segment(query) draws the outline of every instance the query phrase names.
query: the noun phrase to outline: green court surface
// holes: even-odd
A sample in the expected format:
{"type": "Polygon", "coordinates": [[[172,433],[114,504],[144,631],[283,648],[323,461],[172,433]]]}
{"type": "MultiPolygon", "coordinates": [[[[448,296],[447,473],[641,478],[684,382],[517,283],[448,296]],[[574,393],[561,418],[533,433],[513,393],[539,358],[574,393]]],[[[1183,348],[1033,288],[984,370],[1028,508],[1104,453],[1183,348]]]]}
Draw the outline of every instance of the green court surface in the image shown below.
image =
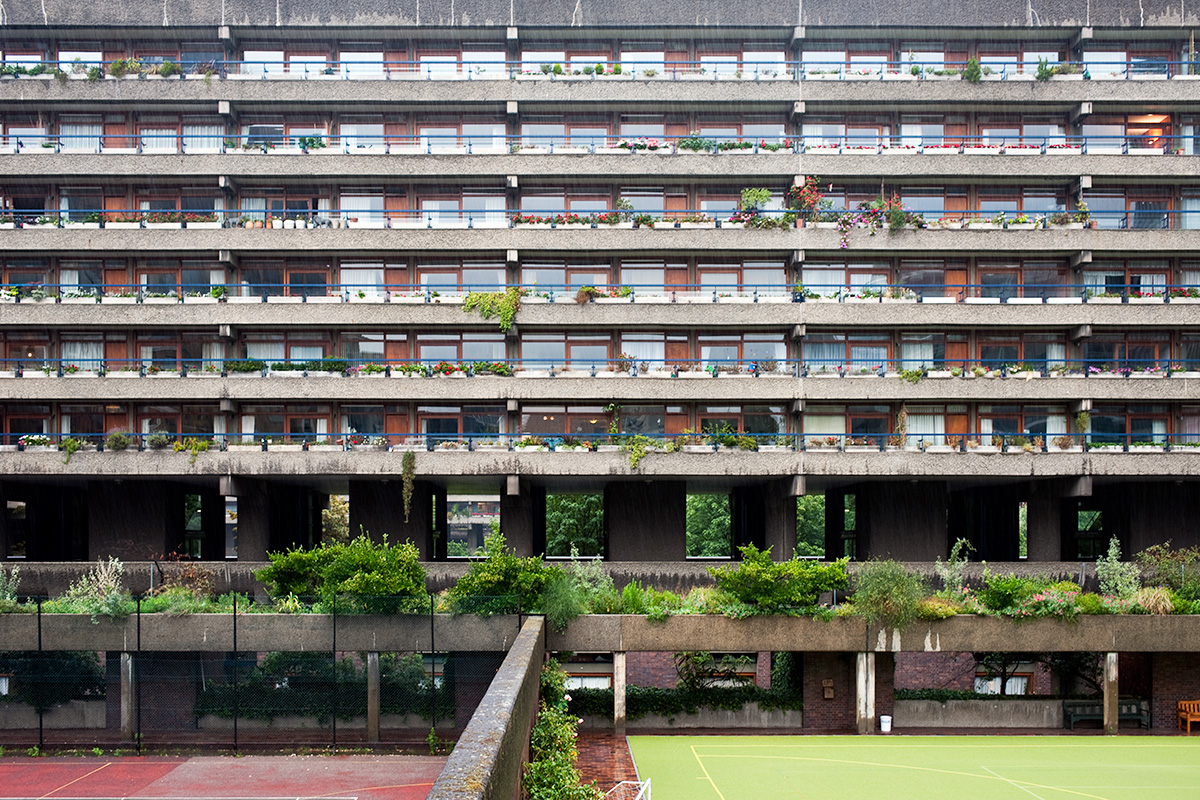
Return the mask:
{"type": "Polygon", "coordinates": [[[976,798],[980,800],[1146,800],[1197,800],[1200,796],[1200,739],[1169,737],[904,736],[900,737],[754,736],[630,736],[629,741],[640,779],[651,779],[653,800],[859,800],[928,800],[932,798],[976,798]]]}

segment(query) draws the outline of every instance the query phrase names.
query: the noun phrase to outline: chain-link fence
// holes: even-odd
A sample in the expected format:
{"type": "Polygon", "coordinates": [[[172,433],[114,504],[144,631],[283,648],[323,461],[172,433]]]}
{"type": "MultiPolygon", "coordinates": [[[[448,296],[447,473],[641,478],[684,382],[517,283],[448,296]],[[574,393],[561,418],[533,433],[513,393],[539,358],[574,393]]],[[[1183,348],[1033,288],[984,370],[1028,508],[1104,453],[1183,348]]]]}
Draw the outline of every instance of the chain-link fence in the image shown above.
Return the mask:
{"type": "Polygon", "coordinates": [[[121,626],[124,649],[73,651],[50,649],[66,642],[67,615],[38,614],[36,650],[0,652],[0,743],[11,751],[75,749],[133,753],[166,749],[277,750],[372,748],[424,750],[457,738],[485,693],[518,629],[519,618],[436,615],[434,601],[423,609],[405,608],[396,613],[344,613],[332,607],[310,614],[260,614],[243,604],[236,612],[170,616],[136,612],[124,621],[98,618],[93,629],[86,616],[72,615],[76,639],[111,636],[109,629],[121,626]],[[399,649],[397,640],[411,641],[411,649],[399,649]],[[486,635],[502,628],[502,637],[486,635]]]}

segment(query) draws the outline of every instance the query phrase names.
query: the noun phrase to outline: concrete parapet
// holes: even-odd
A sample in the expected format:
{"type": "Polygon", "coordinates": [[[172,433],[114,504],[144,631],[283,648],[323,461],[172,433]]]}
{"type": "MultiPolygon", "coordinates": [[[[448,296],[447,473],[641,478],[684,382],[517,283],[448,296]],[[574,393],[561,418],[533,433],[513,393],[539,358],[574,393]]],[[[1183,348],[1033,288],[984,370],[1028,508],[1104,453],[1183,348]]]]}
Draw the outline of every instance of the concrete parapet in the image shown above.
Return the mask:
{"type": "Polygon", "coordinates": [[[505,800],[520,797],[522,766],[528,757],[529,736],[538,708],[540,671],[544,657],[544,619],[531,618],[526,620],[483,699],[456,745],[428,796],[432,800],[505,800]]]}
{"type": "Polygon", "coordinates": [[[912,728],[999,728],[1054,729],[1063,727],[1063,708],[1061,700],[1029,698],[1000,700],[951,700],[943,702],[928,700],[895,700],[894,729],[901,730],[912,728]]]}

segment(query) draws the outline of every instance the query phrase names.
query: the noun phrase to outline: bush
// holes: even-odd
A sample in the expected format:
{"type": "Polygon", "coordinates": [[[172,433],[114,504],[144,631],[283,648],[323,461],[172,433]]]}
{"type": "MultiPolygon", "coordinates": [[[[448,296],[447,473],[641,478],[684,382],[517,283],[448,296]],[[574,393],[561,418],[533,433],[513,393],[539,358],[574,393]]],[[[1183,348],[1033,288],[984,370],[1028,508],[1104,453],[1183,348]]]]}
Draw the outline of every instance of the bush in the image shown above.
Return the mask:
{"type": "Polygon", "coordinates": [[[256,572],[256,577],[266,585],[271,595],[276,598],[292,595],[303,597],[320,596],[323,602],[336,605],[336,610],[345,613],[391,613],[416,611],[426,603],[425,572],[419,561],[418,549],[410,542],[390,546],[386,539],[378,545],[362,535],[347,543],[325,543],[308,550],[298,548],[282,553],[268,553],[272,565],[256,572]]]}
{"type": "Polygon", "coordinates": [[[959,538],[955,542],[950,552],[948,562],[942,562],[939,556],[935,561],[934,570],[943,583],[942,590],[949,594],[961,593],[969,560],[967,553],[973,549],[968,539],[959,538]]]}
{"type": "Polygon", "coordinates": [[[578,719],[568,708],[566,696],[562,689],[566,676],[555,661],[550,661],[543,670],[541,678],[542,694],[537,720],[531,732],[529,758],[522,781],[524,796],[530,800],[600,800],[602,793],[594,784],[580,785],[581,776],[576,766],[578,752],[576,743],[578,719]]]}
{"type": "Polygon", "coordinates": [[[539,607],[539,600],[549,578],[558,569],[546,567],[540,557],[521,558],[506,549],[506,540],[501,532],[485,537],[485,560],[473,562],[470,569],[449,591],[447,595],[454,613],[476,613],[481,614],[514,613],[520,610],[529,611],[539,607]]]}
{"type": "Polygon", "coordinates": [[[110,557],[108,561],[99,560],[93,568],[73,582],[62,596],[45,604],[46,611],[62,613],[85,613],[91,615],[93,623],[97,623],[99,614],[114,619],[127,617],[133,610],[133,603],[128,590],[123,585],[124,564],[119,560],[110,557]]]}
{"type": "Polygon", "coordinates": [[[1015,609],[1030,599],[1040,587],[1035,581],[1013,575],[1003,575],[984,572],[985,587],[978,594],[978,598],[986,609],[999,612],[1009,609],[1015,609]]]}
{"type": "Polygon", "coordinates": [[[17,609],[18,597],[17,593],[20,583],[20,566],[15,566],[6,571],[4,567],[0,565],[0,612],[11,611],[17,609]]]}
{"type": "Polygon", "coordinates": [[[820,593],[847,588],[846,559],[828,563],[796,559],[776,563],[770,559],[770,548],[760,551],[752,544],[739,548],[743,561],[737,566],[707,568],[721,591],[750,609],[751,613],[768,614],[802,610],[815,605],[820,593]]]}
{"type": "Polygon", "coordinates": [[[104,448],[109,451],[122,451],[128,449],[133,443],[133,438],[129,432],[117,430],[108,433],[104,442],[104,448]]]}
{"type": "Polygon", "coordinates": [[[1121,562],[1121,548],[1118,538],[1114,536],[1110,539],[1107,555],[1096,561],[1096,572],[1100,585],[1101,593],[1122,599],[1131,599],[1140,587],[1140,570],[1136,563],[1121,562]]]}
{"type": "Polygon", "coordinates": [[[15,651],[0,653],[0,674],[11,674],[9,693],[3,700],[27,703],[40,713],[71,700],[103,697],[105,693],[104,672],[100,665],[97,653],[88,651],[15,651]]]}
{"type": "Polygon", "coordinates": [[[1135,593],[1133,600],[1137,607],[1148,614],[1157,615],[1167,615],[1173,613],[1175,609],[1171,590],[1165,587],[1145,587],[1135,593]]]}
{"type": "Polygon", "coordinates": [[[1093,615],[1102,615],[1111,613],[1101,597],[1094,593],[1085,593],[1080,595],[1076,599],[1076,604],[1082,614],[1093,615]]]}
{"type": "Polygon", "coordinates": [[[1167,586],[1178,591],[1188,584],[1200,586],[1200,549],[1194,546],[1176,550],[1172,549],[1169,541],[1151,547],[1135,555],[1135,563],[1146,573],[1148,581],[1154,584],[1167,586]]]}
{"type": "Polygon", "coordinates": [[[927,588],[923,580],[918,576],[908,573],[902,565],[892,560],[871,560],[862,565],[855,578],[856,591],[850,599],[856,612],[867,619],[869,624],[877,624],[892,628],[902,628],[915,621],[920,617],[923,602],[927,594],[927,588]]]}

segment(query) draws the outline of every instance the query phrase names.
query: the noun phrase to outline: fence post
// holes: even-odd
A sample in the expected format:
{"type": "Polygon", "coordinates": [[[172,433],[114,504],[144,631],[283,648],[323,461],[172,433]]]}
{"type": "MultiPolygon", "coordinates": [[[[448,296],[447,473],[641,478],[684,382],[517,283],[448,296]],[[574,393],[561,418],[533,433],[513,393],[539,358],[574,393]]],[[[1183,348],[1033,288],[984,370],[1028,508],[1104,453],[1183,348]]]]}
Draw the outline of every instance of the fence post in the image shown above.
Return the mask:
{"type": "Polygon", "coordinates": [[[233,744],[234,754],[238,753],[238,720],[240,712],[238,677],[239,678],[240,657],[238,649],[237,634],[237,596],[235,591],[233,597],[232,643],[233,649],[233,744]]]}

